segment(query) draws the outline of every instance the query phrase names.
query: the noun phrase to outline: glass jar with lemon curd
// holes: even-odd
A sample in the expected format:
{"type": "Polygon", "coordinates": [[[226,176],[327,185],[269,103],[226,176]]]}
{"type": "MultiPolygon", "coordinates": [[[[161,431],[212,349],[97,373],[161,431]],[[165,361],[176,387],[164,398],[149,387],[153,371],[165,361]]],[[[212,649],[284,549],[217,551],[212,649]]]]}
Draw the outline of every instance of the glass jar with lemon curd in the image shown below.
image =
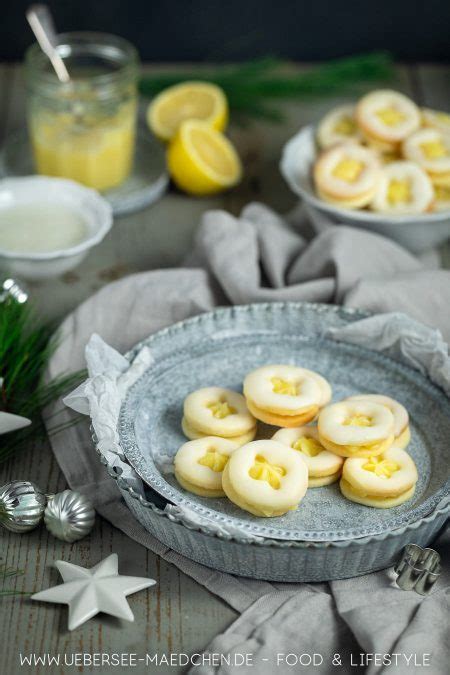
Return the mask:
{"type": "Polygon", "coordinates": [[[71,79],[69,83],[60,83],[47,57],[35,43],[28,49],[25,60],[29,133],[37,172],[44,175],[68,178],[98,190],[106,190],[120,185],[128,176],[132,168],[136,127],[138,60],[137,52],[131,44],[121,38],[105,34],[84,32],[59,35],[58,51],[64,61],[71,79]]]}

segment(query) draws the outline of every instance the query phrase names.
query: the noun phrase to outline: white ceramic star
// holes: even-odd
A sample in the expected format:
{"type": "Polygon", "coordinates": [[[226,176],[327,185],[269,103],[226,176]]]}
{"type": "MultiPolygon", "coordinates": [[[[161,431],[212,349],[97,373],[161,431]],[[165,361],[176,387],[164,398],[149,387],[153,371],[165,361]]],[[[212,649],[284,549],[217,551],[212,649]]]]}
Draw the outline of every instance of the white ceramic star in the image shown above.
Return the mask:
{"type": "Polygon", "coordinates": [[[88,569],[63,561],[56,561],[55,564],[65,583],[34,594],[31,599],[35,600],[65,604],[69,604],[69,619],[68,626],[69,630],[73,630],[100,612],[106,613],[116,617],[130,621],[134,621],[134,617],[125,596],[154,585],[156,581],[147,578],[124,576],[118,575],[118,554],[112,554],[92,568],[88,569]]]}
{"type": "Polygon", "coordinates": [[[0,435],[23,428],[30,425],[31,421],[27,418],[17,415],[0,411],[0,435]]]}

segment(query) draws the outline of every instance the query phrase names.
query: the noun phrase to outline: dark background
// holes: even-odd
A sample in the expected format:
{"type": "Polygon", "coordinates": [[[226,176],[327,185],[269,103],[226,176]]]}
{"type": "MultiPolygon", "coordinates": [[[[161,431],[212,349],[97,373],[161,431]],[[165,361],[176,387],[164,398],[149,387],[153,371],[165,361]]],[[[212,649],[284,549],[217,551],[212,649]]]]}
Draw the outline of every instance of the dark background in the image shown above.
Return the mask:
{"type": "MultiPolygon", "coordinates": [[[[389,49],[399,61],[419,61],[450,62],[450,0],[277,0],[139,0],[49,0],[59,31],[80,30],[94,30],[116,33],[131,40],[138,48],[142,61],[236,61],[269,54],[304,61],[320,60],[378,49],[389,49]]],[[[0,27],[0,60],[20,60],[26,47],[33,41],[24,17],[25,8],[32,2],[24,0],[3,0],[0,27]]]]}

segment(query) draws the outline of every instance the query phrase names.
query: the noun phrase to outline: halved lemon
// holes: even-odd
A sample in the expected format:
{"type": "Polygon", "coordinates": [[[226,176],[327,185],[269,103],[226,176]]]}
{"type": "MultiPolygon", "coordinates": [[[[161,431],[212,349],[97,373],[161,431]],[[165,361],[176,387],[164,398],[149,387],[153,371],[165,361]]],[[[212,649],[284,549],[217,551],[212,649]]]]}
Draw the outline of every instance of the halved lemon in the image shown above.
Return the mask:
{"type": "Polygon", "coordinates": [[[147,123],[154,134],[163,141],[168,141],[172,139],[183,121],[194,119],[202,120],[218,131],[224,131],[228,121],[228,103],[223,90],[214,84],[201,82],[189,81],[168,88],[161,92],[150,104],[147,110],[147,123]]]}
{"type": "Polygon", "coordinates": [[[233,145],[224,135],[214,129],[206,122],[190,120],[182,123],[175,137],[168,147],[167,156],[167,161],[169,172],[176,185],[185,192],[198,196],[212,194],[225,190],[235,185],[240,181],[242,174],[242,168],[240,159],[233,145]]]}

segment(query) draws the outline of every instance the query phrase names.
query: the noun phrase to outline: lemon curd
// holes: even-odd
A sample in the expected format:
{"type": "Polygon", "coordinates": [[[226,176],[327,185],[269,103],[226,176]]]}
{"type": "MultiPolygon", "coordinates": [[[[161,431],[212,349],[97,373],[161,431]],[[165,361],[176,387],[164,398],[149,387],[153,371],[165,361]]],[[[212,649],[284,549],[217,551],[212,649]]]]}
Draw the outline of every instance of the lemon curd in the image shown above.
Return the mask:
{"type": "Polygon", "coordinates": [[[61,43],[58,48],[71,76],[71,83],[61,84],[52,72],[46,57],[33,45],[27,54],[28,120],[31,143],[37,172],[45,175],[68,178],[98,190],[106,190],[120,185],[128,176],[132,167],[134,150],[137,102],[137,56],[133,47],[125,41],[114,36],[91,33],[71,33],[61,36],[61,43]]]}

